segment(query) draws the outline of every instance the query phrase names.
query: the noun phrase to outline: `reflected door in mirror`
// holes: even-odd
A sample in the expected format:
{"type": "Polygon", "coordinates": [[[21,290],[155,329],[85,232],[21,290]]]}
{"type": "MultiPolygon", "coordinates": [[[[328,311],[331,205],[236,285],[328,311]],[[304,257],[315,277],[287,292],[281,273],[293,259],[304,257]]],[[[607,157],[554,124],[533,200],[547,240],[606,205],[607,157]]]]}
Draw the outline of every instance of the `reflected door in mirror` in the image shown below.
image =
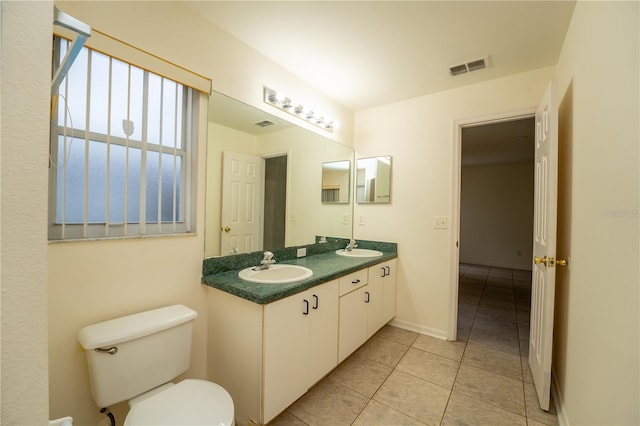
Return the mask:
{"type": "Polygon", "coordinates": [[[221,254],[225,255],[237,253],[246,253],[258,250],[262,247],[260,235],[260,212],[262,208],[262,201],[263,175],[262,171],[263,159],[257,156],[226,151],[223,154],[223,174],[221,230],[221,254]]]}

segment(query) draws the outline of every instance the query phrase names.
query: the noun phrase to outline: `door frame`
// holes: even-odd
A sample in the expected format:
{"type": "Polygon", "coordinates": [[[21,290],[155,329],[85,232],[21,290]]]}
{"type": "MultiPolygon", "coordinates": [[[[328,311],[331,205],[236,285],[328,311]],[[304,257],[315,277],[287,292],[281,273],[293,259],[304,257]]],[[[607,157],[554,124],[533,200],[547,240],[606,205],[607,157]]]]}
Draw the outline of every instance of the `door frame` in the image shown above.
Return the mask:
{"type": "Polygon", "coordinates": [[[506,122],[535,117],[536,107],[499,114],[494,114],[455,120],[452,125],[453,155],[452,203],[451,214],[452,237],[453,237],[450,269],[451,277],[451,281],[449,291],[450,312],[449,321],[449,328],[447,334],[447,340],[452,341],[457,341],[458,298],[459,282],[459,251],[460,229],[460,205],[461,183],[461,174],[462,168],[461,164],[462,146],[462,129],[468,127],[506,122]]]}

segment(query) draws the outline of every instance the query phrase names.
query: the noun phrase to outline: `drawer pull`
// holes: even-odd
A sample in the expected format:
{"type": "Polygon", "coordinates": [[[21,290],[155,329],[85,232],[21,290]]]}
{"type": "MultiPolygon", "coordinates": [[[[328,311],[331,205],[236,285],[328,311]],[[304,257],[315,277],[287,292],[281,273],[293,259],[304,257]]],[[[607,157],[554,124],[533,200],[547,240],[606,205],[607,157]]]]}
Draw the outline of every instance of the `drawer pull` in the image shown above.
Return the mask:
{"type": "Polygon", "coordinates": [[[352,284],[359,284],[361,282],[360,279],[355,279],[357,280],[352,280],[352,284]]]}

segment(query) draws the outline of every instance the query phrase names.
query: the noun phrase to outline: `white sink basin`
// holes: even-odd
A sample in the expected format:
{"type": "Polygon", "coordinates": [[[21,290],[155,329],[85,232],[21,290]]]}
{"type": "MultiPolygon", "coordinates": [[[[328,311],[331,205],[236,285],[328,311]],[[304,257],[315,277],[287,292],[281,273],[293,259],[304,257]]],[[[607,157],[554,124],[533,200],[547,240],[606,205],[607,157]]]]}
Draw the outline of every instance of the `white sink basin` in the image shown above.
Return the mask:
{"type": "Polygon", "coordinates": [[[342,256],[363,258],[370,257],[378,257],[383,255],[383,253],[377,250],[365,249],[355,248],[350,251],[346,251],[343,249],[337,250],[335,253],[342,256]]]}
{"type": "Polygon", "coordinates": [[[238,273],[239,278],[251,282],[265,284],[276,284],[289,283],[303,280],[312,276],[314,272],[310,269],[302,266],[283,264],[271,265],[268,269],[256,270],[253,269],[254,267],[245,268],[238,273]]]}

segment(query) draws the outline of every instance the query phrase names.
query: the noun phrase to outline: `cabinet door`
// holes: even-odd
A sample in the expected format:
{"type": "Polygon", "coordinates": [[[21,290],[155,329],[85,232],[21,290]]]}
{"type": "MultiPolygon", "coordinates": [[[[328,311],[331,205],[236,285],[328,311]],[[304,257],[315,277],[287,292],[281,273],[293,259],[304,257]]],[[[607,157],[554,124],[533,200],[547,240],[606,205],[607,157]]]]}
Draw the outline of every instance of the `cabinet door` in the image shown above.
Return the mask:
{"type": "Polygon", "coordinates": [[[308,370],[308,317],[312,308],[308,299],[308,292],[303,292],[277,301],[265,306],[264,315],[264,369],[263,378],[264,382],[263,393],[263,422],[267,423],[308,390],[307,374],[308,370]]]}
{"type": "Polygon", "coordinates": [[[338,291],[339,287],[338,279],[308,290],[309,300],[311,306],[309,318],[309,364],[308,387],[313,385],[337,365],[338,351],[338,291]]]}
{"type": "Polygon", "coordinates": [[[383,324],[387,323],[395,316],[396,310],[397,273],[397,260],[393,259],[382,264],[385,269],[385,274],[383,286],[383,324]]]}
{"type": "Polygon", "coordinates": [[[365,291],[365,301],[367,309],[367,338],[369,338],[379,330],[385,323],[383,320],[384,294],[384,274],[385,269],[379,265],[377,265],[369,268],[369,279],[368,290],[365,291]]]}
{"type": "Polygon", "coordinates": [[[339,307],[340,316],[339,321],[339,343],[338,347],[339,351],[338,358],[338,362],[341,362],[357,349],[367,338],[367,308],[365,291],[369,290],[367,285],[364,286],[341,297],[340,296],[339,307]]]}

